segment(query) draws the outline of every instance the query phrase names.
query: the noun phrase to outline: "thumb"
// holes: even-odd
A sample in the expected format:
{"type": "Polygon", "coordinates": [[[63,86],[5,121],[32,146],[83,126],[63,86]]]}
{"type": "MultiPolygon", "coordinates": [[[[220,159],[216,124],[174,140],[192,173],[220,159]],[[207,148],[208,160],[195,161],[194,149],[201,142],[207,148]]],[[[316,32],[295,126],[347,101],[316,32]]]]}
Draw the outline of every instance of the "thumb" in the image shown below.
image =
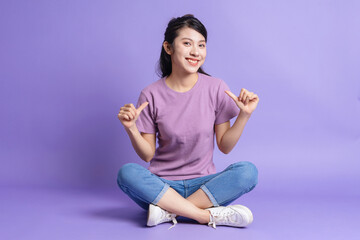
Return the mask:
{"type": "Polygon", "coordinates": [[[235,102],[236,104],[239,100],[238,97],[230,91],[228,90],[224,92],[226,93],[226,94],[232,98],[235,102]]]}
{"type": "Polygon", "coordinates": [[[138,107],[140,108],[137,108],[137,111],[139,115],[143,109],[149,104],[149,102],[145,102],[138,107]]]}

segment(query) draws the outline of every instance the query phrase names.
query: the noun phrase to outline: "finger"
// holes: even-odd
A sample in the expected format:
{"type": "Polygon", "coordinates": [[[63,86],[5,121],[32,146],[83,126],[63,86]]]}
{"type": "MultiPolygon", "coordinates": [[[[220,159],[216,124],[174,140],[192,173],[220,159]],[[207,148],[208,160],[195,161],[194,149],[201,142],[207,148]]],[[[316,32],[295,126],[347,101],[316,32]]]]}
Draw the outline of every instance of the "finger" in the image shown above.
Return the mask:
{"type": "Polygon", "coordinates": [[[137,110],[140,115],[140,112],[150,103],[148,102],[144,102],[144,103],[140,105],[140,106],[137,110]]]}
{"type": "Polygon", "coordinates": [[[249,94],[250,92],[246,89],[244,88],[242,89],[243,91],[242,99],[244,103],[246,100],[246,98],[249,94]]]}
{"type": "Polygon", "coordinates": [[[136,112],[136,109],[134,105],[132,103],[131,105],[131,109],[135,110],[133,111],[136,112]]]}
{"type": "Polygon", "coordinates": [[[124,114],[128,113],[129,112],[131,111],[127,108],[126,108],[122,110],[121,109],[119,113],[124,114]]]}
{"type": "Polygon", "coordinates": [[[120,108],[120,110],[127,111],[129,109],[131,109],[131,106],[127,104],[125,105],[124,106],[120,108]]]}
{"type": "Polygon", "coordinates": [[[131,107],[132,104],[125,104],[124,107],[131,107]]]}
{"type": "Polygon", "coordinates": [[[259,98],[257,94],[254,94],[253,96],[253,100],[255,97],[255,99],[259,99],[259,98]]]}
{"type": "Polygon", "coordinates": [[[123,119],[128,120],[129,120],[128,116],[123,113],[119,113],[118,116],[119,120],[125,120],[123,119]]]}
{"type": "Polygon", "coordinates": [[[238,101],[238,97],[230,91],[228,90],[224,92],[229,96],[236,102],[238,101]]]}
{"type": "Polygon", "coordinates": [[[242,103],[244,99],[244,95],[246,92],[244,88],[242,88],[239,96],[239,101],[242,101],[242,103]]]}
{"type": "Polygon", "coordinates": [[[258,99],[258,96],[255,94],[253,94],[250,98],[251,101],[258,99]]]}
{"type": "Polygon", "coordinates": [[[124,114],[126,115],[124,116],[127,116],[127,120],[131,121],[132,119],[133,121],[133,117],[131,113],[129,112],[128,112],[124,114]]]}
{"type": "Polygon", "coordinates": [[[132,114],[130,113],[132,112],[127,112],[123,114],[127,116],[128,116],[128,120],[133,120],[134,118],[132,114]]]}
{"type": "Polygon", "coordinates": [[[135,110],[131,108],[129,108],[128,107],[127,112],[131,113],[131,115],[135,117],[136,115],[136,108],[135,110]]]}
{"type": "Polygon", "coordinates": [[[237,104],[241,110],[242,109],[244,108],[244,103],[240,101],[238,101],[237,104]]]}
{"type": "Polygon", "coordinates": [[[246,100],[246,95],[243,95],[242,99],[241,97],[241,101],[244,105],[246,100]]]}
{"type": "Polygon", "coordinates": [[[253,92],[249,97],[249,101],[253,101],[256,100],[255,94],[253,92]]]}
{"type": "Polygon", "coordinates": [[[135,111],[130,107],[125,107],[121,110],[119,111],[125,113],[126,113],[130,112],[135,115],[136,113],[136,108],[135,111]]]}
{"type": "Polygon", "coordinates": [[[245,106],[248,105],[250,98],[249,100],[249,95],[247,95],[245,99],[245,105],[244,103],[245,106]]]}
{"type": "Polygon", "coordinates": [[[124,110],[120,110],[119,114],[123,115],[125,112],[124,110]]]}
{"type": "Polygon", "coordinates": [[[124,112],[120,114],[122,115],[124,119],[128,120],[132,120],[132,114],[131,116],[130,112],[124,112]]]}

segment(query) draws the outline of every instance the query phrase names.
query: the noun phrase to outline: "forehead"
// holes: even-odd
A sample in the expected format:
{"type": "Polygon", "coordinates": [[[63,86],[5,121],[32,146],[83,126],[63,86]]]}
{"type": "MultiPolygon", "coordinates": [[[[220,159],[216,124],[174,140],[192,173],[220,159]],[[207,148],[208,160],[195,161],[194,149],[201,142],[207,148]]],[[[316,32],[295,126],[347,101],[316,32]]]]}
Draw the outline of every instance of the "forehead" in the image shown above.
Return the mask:
{"type": "Polygon", "coordinates": [[[186,38],[190,39],[194,41],[205,41],[205,40],[204,36],[195,30],[191,28],[187,27],[184,27],[179,30],[177,39],[180,40],[184,38],[186,38]]]}

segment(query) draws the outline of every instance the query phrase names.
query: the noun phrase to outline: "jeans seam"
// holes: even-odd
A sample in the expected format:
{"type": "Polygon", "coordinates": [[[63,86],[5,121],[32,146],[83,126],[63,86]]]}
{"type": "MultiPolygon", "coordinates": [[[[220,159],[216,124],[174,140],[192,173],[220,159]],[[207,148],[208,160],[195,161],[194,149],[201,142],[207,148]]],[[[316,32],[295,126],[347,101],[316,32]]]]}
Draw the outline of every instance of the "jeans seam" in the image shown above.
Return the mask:
{"type": "Polygon", "coordinates": [[[186,199],[188,197],[187,192],[186,180],[183,180],[184,191],[184,195],[186,199]]]}

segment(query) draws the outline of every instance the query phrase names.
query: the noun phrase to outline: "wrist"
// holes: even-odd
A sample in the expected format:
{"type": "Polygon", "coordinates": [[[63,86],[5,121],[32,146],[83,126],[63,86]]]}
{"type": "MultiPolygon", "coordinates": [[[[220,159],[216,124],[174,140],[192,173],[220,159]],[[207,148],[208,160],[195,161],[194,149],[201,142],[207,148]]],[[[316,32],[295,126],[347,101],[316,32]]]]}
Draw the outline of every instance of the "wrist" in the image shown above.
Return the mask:
{"type": "Polygon", "coordinates": [[[250,118],[252,113],[245,113],[244,111],[240,110],[240,112],[238,116],[238,117],[243,118],[249,119],[250,118]]]}
{"type": "Polygon", "coordinates": [[[134,125],[128,128],[124,126],[125,130],[129,133],[133,133],[132,134],[137,132],[138,130],[136,126],[136,124],[134,124],[134,125]]]}

